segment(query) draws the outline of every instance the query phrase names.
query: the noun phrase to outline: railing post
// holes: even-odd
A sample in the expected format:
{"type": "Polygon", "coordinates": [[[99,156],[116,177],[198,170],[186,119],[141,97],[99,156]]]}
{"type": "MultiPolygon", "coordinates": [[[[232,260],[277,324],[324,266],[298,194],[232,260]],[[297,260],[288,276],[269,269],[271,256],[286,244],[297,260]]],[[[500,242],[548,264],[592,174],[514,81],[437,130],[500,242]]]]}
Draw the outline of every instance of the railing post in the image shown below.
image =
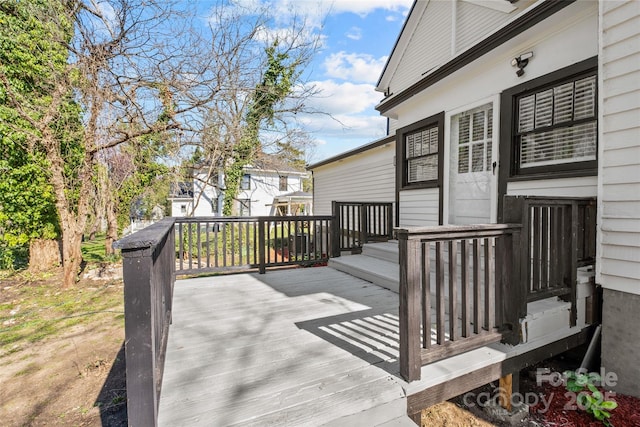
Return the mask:
{"type": "Polygon", "coordinates": [[[340,209],[337,201],[332,201],[332,214],[333,218],[331,222],[331,257],[340,257],[340,238],[341,228],[340,209]]]}
{"type": "Polygon", "coordinates": [[[399,309],[399,327],[400,373],[407,381],[419,380],[421,376],[421,368],[422,364],[420,348],[420,326],[421,312],[420,308],[421,296],[421,242],[417,240],[409,240],[406,232],[400,231],[398,236],[399,241],[400,277],[399,296],[400,300],[399,309]]]}
{"type": "Polygon", "coordinates": [[[266,274],[266,240],[265,233],[266,235],[265,219],[259,217],[258,222],[258,230],[259,264],[259,274],[266,274]]]}
{"type": "Polygon", "coordinates": [[[151,286],[153,261],[151,256],[152,248],[143,248],[130,250],[122,250],[123,266],[125,317],[125,334],[127,338],[125,347],[127,388],[127,412],[129,425],[142,426],[155,426],[157,418],[157,406],[155,356],[155,336],[154,332],[155,312],[152,307],[152,293],[151,286]]]}
{"type": "Polygon", "coordinates": [[[505,196],[503,206],[503,219],[505,223],[521,224],[523,228],[513,235],[513,250],[511,254],[513,261],[513,266],[510,287],[516,287],[512,293],[514,299],[510,301],[515,312],[510,314],[510,316],[518,315],[517,322],[521,318],[525,317],[527,312],[527,301],[529,289],[529,237],[528,233],[529,215],[529,206],[525,197],[519,196],[505,196]]]}
{"type": "Polygon", "coordinates": [[[370,205],[366,203],[359,204],[360,228],[360,242],[359,246],[361,247],[368,242],[369,234],[368,212],[368,208],[370,205]]]}
{"type": "Polygon", "coordinates": [[[155,426],[157,422],[159,398],[161,389],[165,354],[171,314],[175,264],[175,219],[167,218],[114,243],[114,248],[121,250],[123,261],[124,298],[125,320],[125,345],[127,388],[127,401],[128,425],[155,426]]]}

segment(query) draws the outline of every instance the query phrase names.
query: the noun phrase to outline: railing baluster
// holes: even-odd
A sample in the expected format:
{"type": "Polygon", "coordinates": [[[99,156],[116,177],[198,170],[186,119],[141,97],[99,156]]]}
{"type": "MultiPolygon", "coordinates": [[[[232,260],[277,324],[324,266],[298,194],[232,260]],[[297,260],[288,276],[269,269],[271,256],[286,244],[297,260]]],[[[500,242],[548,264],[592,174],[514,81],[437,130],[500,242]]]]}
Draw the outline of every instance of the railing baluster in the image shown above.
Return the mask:
{"type": "Polygon", "coordinates": [[[201,258],[201,225],[198,221],[195,226],[197,234],[197,261],[198,269],[201,268],[201,263],[202,265],[201,258]]]}
{"type": "Polygon", "coordinates": [[[228,224],[224,222],[223,226],[222,235],[222,246],[223,244],[222,251],[222,255],[223,267],[227,267],[227,238],[228,232],[227,228],[228,224]]]}
{"type": "Polygon", "coordinates": [[[449,240],[449,323],[450,321],[449,333],[451,341],[455,341],[459,338],[458,331],[457,291],[457,240],[449,240]]]}
{"type": "Polygon", "coordinates": [[[468,262],[469,254],[468,250],[469,246],[468,240],[464,239],[461,242],[461,290],[462,312],[462,337],[469,337],[471,332],[471,293],[469,287],[469,276],[468,271],[469,267],[468,262]]]}
{"type": "Polygon", "coordinates": [[[548,216],[551,209],[548,205],[541,208],[542,221],[541,224],[541,233],[542,241],[541,246],[542,250],[541,255],[541,289],[547,290],[550,288],[550,284],[548,276],[549,272],[549,220],[548,216]]]}
{"type": "Polygon", "coordinates": [[[210,223],[209,222],[205,222],[205,226],[206,246],[206,251],[207,263],[206,261],[207,268],[210,268],[210,238],[209,227],[210,223]]]}
{"type": "Polygon", "coordinates": [[[445,341],[445,280],[444,257],[444,249],[442,241],[436,241],[436,305],[437,303],[436,312],[436,341],[438,345],[442,345],[445,341]]]}
{"type": "Polygon", "coordinates": [[[495,325],[495,261],[494,250],[495,238],[487,238],[484,240],[485,248],[485,267],[484,265],[485,273],[485,322],[487,331],[491,332],[495,325]]]}
{"type": "Polygon", "coordinates": [[[533,234],[532,238],[533,244],[533,275],[532,273],[533,281],[533,292],[540,291],[540,258],[541,248],[540,241],[541,243],[540,226],[540,207],[533,207],[533,234]]]}
{"type": "Polygon", "coordinates": [[[219,236],[219,232],[220,228],[219,223],[214,223],[214,264],[217,269],[219,266],[219,236]]]}
{"type": "Polygon", "coordinates": [[[431,246],[430,242],[424,242],[422,245],[422,263],[423,267],[422,272],[422,330],[423,348],[427,349],[431,347],[431,289],[430,266],[431,263],[430,258],[430,250],[431,246]]]}
{"type": "Polygon", "coordinates": [[[193,252],[192,241],[192,223],[188,223],[188,255],[189,259],[188,261],[189,269],[192,269],[193,252]]]}

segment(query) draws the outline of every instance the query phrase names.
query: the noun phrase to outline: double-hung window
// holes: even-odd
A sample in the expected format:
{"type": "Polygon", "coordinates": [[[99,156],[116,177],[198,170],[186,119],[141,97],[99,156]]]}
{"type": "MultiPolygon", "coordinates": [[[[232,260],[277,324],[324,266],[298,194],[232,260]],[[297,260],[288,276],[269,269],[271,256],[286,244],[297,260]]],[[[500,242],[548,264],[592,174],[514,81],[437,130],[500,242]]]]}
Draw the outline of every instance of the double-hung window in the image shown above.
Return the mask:
{"type": "Polygon", "coordinates": [[[516,173],[521,174],[557,171],[576,168],[577,164],[586,164],[597,159],[597,77],[595,72],[591,72],[524,93],[516,97],[515,102],[516,113],[515,128],[515,153],[516,173]]]}
{"type": "Polygon", "coordinates": [[[402,188],[413,187],[431,187],[439,185],[443,137],[444,112],[437,115],[413,124],[398,130],[397,134],[398,158],[402,160],[401,175],[402,188]]]}

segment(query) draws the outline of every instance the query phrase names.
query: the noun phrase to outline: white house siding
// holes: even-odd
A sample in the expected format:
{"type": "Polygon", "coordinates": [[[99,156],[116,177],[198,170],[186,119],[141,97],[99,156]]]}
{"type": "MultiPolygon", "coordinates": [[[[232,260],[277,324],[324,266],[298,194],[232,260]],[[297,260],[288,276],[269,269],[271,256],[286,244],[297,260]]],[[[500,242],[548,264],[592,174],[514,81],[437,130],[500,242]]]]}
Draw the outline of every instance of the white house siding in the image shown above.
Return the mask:
{"type": "Polygon", "coordinates": [[[597,281],[605,288],[640,295],[640,1],[606,1],[601,3],[601,23],[602,27],[600,60],[601,64],[599,164],[599,229],[597,281]]]}
{"type": "Polygon", "coordinates": [[[394,202],[395,198],[395,168],[394,164],[395,144],[391,142],[383,146],[374,148],[352,156],[313,169],[314,187],[314,215],[331,215],[332,201],[361,201],[394,202]]]}
{"type": "Polygon", "coordinates": [[[449,1],[430,1],[419,20],[415,33],[410,35],[411,40],[402,54],[399,64],[393,76],[389,86],[389,92],[396,93],[406,88],[421,78],[426,72],[448,60],[451,56],[452,9],[449,1]]]}
{"type": "Polygon", "coordinates": [[[527,6],[534,2],[521,0],[513,6],[515,10],[510,13],[505,12],[481,5],[482,2],[475,4],[471,2],[463,1],[457,1],[456,8],[455,33],[455,49],[456,53],[460,52],[468,48],[491,30],[497,28],[502,24],[510,20],[518,13],[518,9],[523,10],[527,6]]]}
{"type": "Polygon", "coordinates": [[[250,190],[240,190],[236,199],[245,200],[251,200],[250,212],[251,216],[264,216],[275,215],[275,209],[272,205],[274,197],[293,192],[302,191],[302,178],[300,174],[293,174],[290,172],[264,171],[251,169],[244,172],[250,174],[250,190]],[[288,178],[287,190],[279,191],[279,179],[280,175],[286,175],[288,178]]]}
{"type": "MultiPolygon", "coordinates": [[[[438,113],[457,109],[480,100],[489,98],[500,93],[504,90],[542,76],[559,69],[598,55],[598,2],[582,0],[566,7],[545,20],[511,39],[487,54],[425,90],[389,110],[384,114],[397,119],[397,128],[401,128],[438,113]],[[527,66],[523,77],[516,77],[515,68],[509,63],[515,57],[530,50],[535,54],[527,66]]],[[[423,41],[421,49],[428,50],[431,46],[423,41]]],[[[421,76],[416,76],[412,84],[419,80],[421,76]]],[[[499,124],[494,122],[494,128],[498,130],[499,124]]]]}
{"type": "Polygon", "coordinates": [[[399,202],[399,223],[400,227],[408,227],[435,226],[439,224],[439,188],[424,189],[404,191],[400,193],[399,202]]]}
{"type": "Polygon", "coordinates": [[[597,193],[597,176],[591,176],[589,177],[565,178],[556,179],[521,181],[509,182],[507,186],[507,195],[513,195],[540,196],[549,197],[596,197],[597,193]]]}
{"type": "MultiPolygon", "coordinates": [[[[582,1],[571,4],[544,21],[514,37],[493,51],[395,107],[385,114],[396,118],[398,129],[441,112],[463,109],[466,105],[491,102],[504,90],[573,64],[598,55],[598,3],[593,1],[582,1]],[[534,51],[534,56],[527,67],[523,77],[518,77],[510,63],[513,58],[527,51],[534,51]]],[[[597,178],[586,178],[509,182],[508,194],[544,195],[549,196],[596,196],[597,178]]],[[[400,192],[400,221],[407,220],[403,225],[437,225],[437,211],[427,221],[425,215],[416,215],[415,210],[421,205],[433,209],[433,199],[417,200],[423,192],[408,191],[411,195],[400,192]],[[403,209],[411,209],[411,214],[405,213],[403,209]],[[419,218],[425,219],[425,223],[418,223],[419,218]],[[406,199],[412,202],[402,203],[406,199]]],[[[445,127],[444,144],[445,153],[450,152],[450,135],[445,127]]],[[[494,150],[498,150],[500,142],[495,132],[494,150]]],[[[496,121],[493,129],[499,129],[500,124],[496,121]]],[[[499,110],[499,105],[493,105],[494,110],[499,110]]],[[[428,193],[432,198],[437,191],[428,193]]],[[[445,154],[445,168],[448,161],[445,154]]]]}

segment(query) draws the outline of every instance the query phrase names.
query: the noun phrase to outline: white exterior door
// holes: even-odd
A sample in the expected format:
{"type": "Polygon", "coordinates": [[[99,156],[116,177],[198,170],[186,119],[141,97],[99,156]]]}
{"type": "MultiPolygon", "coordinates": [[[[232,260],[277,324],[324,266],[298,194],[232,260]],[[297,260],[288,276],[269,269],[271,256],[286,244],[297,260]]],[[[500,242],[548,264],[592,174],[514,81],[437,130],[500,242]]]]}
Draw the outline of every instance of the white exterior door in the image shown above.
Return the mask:
{"type": "Polygon", "coordinates": [[[448,223],[453,224],[481,224],[495,222],[497,205],[497,147],[494,147],[493,116],[493,108],[491,103],[451,116],[450,138],[449,187],[448,223]]]}

